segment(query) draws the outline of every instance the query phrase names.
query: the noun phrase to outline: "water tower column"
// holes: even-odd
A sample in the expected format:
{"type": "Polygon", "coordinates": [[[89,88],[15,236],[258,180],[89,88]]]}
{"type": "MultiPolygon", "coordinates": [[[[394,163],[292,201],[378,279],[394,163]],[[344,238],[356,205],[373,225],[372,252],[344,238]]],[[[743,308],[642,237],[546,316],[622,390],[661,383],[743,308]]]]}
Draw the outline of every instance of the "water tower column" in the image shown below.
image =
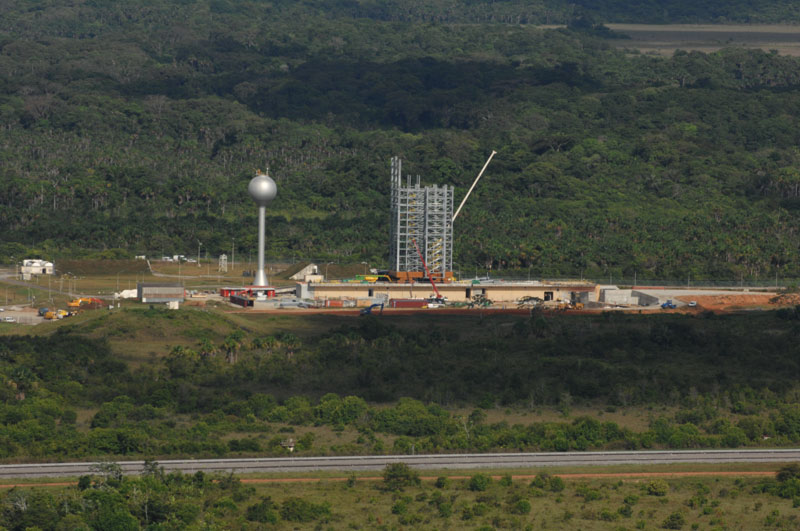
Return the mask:
{"type": "Polygon", "coordinates": [[[265,218],[266,206],[259,206],[258,215],[258,251],[257,256],[258,264],[254,282],[254,286],[268,286],[268,281],[265,270],[265,218]]]}
{"type": "Polygon", "coordinates": [[[251,180],[248,186],[248,191],[255,201],[259,208],[258,225],[258,268],[254,280],[254,286],[265,287],[268,285],[267,277],[265,271],[265,262],[264,258],[265,250],[265,218],[266,206],[277,196],[277,185],[267,174],[259,174],[251,180]]]}

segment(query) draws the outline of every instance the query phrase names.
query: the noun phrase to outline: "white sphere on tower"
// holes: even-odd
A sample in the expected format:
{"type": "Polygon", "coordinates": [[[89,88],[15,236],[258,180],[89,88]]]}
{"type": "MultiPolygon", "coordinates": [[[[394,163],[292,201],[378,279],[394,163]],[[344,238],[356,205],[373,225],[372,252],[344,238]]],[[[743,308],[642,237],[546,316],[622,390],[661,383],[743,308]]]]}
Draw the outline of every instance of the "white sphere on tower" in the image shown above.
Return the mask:
{"type": "Polygon", "coordinates": [[[248,191],[258,206],[265,206],[271,202],[277,195],[277,186],[274,180],[267,175],[260,173],[250,181],[248,187],[248,191]]]}

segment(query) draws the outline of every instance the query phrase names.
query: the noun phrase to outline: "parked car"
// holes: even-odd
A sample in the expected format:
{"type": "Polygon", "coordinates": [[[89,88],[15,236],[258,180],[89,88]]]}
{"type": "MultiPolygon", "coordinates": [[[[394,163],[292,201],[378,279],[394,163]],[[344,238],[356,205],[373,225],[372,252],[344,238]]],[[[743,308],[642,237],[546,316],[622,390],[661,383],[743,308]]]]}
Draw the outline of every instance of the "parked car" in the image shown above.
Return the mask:
{"type": "Polygon", "coordinates": [[[695,301],[690,301],[688,304],[689,307],[695,307],[697,306],[697,302],[695,301]]]}
{"type": "Polygon", "coordinates": [[[16,322],[16,320],[15,318],[10,316],[5,316],[7,317],[3,317],[2,320],[4,322],[12,323],[16,322]]]}

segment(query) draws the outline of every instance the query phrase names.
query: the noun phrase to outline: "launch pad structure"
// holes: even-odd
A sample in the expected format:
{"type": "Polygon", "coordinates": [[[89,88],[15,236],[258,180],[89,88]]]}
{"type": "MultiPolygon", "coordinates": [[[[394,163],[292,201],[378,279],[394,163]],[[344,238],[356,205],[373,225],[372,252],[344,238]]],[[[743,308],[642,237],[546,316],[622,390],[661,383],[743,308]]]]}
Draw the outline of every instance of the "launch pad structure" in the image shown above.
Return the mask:
{"type": "Polygon", "coordinates": [[[421,186],[419,175],[413,185],[410,176],[406,176],[404,186],[402,172],[402,163],[400,157],[392,157],[391,162],[391,233],[389,275],[401,282],[411,282],[426,277],[421,254],[433,279],[442,282],[450,282],[453,277],[452,257],[453,243],[453,202],[454,188],[450,186],[421,186]],[[415,240],[420,250],[419,254],[415,245],[415,240]]]}

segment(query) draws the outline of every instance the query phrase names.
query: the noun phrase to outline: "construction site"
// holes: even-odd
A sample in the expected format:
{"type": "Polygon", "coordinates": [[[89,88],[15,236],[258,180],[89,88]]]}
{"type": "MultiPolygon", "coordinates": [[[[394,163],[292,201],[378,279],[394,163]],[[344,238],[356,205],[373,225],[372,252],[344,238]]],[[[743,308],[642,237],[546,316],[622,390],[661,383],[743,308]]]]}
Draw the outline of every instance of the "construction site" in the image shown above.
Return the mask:
{"type": "MultiPolygon", "coordinates": [[[[53,263],[28,259],[4,280],[29,289],[26,304],[9,306],[8,294],[0,322],[29,324],[68,317],[85,310],[118,307],[124,300],[144,304],[164,304],[172,310],[184,305],[203,306],[211,302],[236,311],[335,311],[349,309],[360,315],[386,311],[407,310],[439,311],[480,309],[503,312],[526,311],[536,308],[546,311],[723,311],[730,309],[797,305],[791,294],[777,295],[777,287],[715,290],[698,287],[671,288],[663,286],[601,284],[579,280],[505,280],[501,278],[458,278],[453,269],[454,239],[457,218],[493,158],[493,151],[456,209],[454,205],[454,187],[423,184],[421,176],[404,175],[400,157],[390,159],[390,229],[387,267],[370,267],[363,261],[361,274],[329,268],[330,264],[300,263],[266,268],[264,254],[264,211],[278,191],[270,176],[260,174],[250,182],[249,190],[260,210],[258,264],[246,263],[240,276],[229,276],[228,255],[221,255],[214,275],[209,262],[178,255],[149,259],[144,255],[126,264],[110,263],[94,267],[94,274],[83,277],[81,290],[77,289],[78,276],[53,263]],[[42,290],[47,281],[47,305],[38,305],[30,287],[35,285],[42,290]],[[133,284],[129,275],[122,275],[129,289],[120,289],[120,274],[134,272],[133,284]],[[57,281],[61,298],[52,296],[57,281]],[[108,287],[116,272],[116,290],[108,287]],[[65,277],[68,289],[62,290],[65,277]],[[86,282],[93,277],[99,282],[86,282]]],[[[66,264],[67,269],[79,271],[77,264],[66,264]]]]}

